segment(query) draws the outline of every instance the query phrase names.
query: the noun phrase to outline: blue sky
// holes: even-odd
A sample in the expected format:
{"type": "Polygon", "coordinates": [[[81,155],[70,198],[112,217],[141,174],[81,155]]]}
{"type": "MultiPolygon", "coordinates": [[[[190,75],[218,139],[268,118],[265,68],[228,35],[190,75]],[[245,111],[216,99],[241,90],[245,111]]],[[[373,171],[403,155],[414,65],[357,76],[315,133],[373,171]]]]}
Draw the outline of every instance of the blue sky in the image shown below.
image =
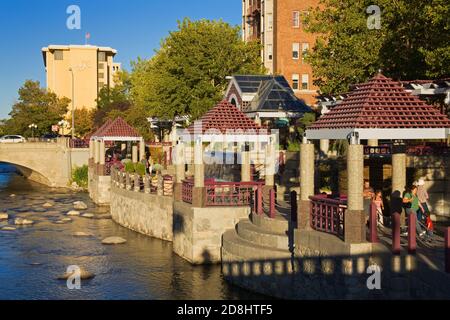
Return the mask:
{"type": "Polygon", "coordinates": [[[84,0],[80,1],[70,0],[0,0],[0,43],[2,43],[0,51],[0,118],[6,118],[17,96],[17,91],[26,79],[39,80],[45,87],[45,72],[40,49],[50,44],[84,44],[84,36],[88,31],[91,35],[90,44],[113,47],[119,51],[115,60],[123,63],[124,68],[129,69],[129,63],[138,57],[149,58],[159,46],[160,40],[166,36],[170,30],[176,29],[177,21],[187,17],[194,19],[222,19],[234,25],[241,24],[241,0],[84,0]],[[69,5],[78,5],[81,9],[81,30],[70,30],[65,27],[68,16],[65,11],[69,5]]]}

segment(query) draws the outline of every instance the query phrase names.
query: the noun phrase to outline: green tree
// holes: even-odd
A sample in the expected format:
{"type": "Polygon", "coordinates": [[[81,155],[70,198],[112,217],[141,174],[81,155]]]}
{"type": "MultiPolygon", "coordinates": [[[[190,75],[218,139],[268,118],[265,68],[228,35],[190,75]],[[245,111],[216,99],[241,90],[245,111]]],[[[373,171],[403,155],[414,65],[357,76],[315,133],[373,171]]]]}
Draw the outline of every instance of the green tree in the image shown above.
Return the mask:
{"type": "Polygon", "coordinates": [[[40,87],[40,83],[36,81],[27,80],[19,90],[19,97],[17,102],[13,105],[12,110],[9,114],[10,118],[6,120],[4,128],[7,133],[12,134],[20,134],[29,137],[33,134],[29,126],[31,124],[36,124],[38,128],[33,131],[36,136],[51,132],[51,127],[63,119],[67,113],[70,100],[66,98],[58,98],[55,93],[49,92],[45,89],[40,87]]]}
{"type": "Polygon", "coordinates": [[[381,29],[369,29],[367,23],[369,15],[366,10],[374,2],[370,0],[321,0],[321,6],[312,10],[305,18],[306,27],[309,32],[319,33],[319,37],[315,47],[306,58],[312,66],[316,79],[315,84],[319,86],[323,93],[340,93],[348,91],[351,85],[365,81],[380,69],[385,75],[398,79],[426,79],[432,77],[446,77],[450,75],[450,32],[449,3],[445,0],[432,0],[428,1],[416,0],[379,0],[376,4],[381,8],[381,29]]]}
{"type": "MultiPolygon", "coordinates": [[[[88,133],[92,132],[94,123],[93,119],[95,111],[88,110],[87,108],[84,108],[80,109],[76,109],[74,113],[75,113],[75,132],[76,136],[81,137],[85,137],[88,133]]],[[[69,117],[68,121],[71,125],[72,122],[72,117],[70,114],[70,119],[69,117]]]]}
{"type": "Polygon", "coordinates": [[[206,20],[192,21],[186,18],[178,24],[178,30],[173,32],[162,42],[161,47],[150,60],[139,59],[133,63],[133,71],[131,75],[131,95],[135,106],[144,109],[147,116],[156,116],[170,119],[176,115],[190,114],[195,120],[220,100],[228,82],[226,77],[235,74],[259,74],[265,72],[260,56],[260,44],[256,42],[245,43],[241,39],[239,27],[233,27],[222,21],[214,21],[206,20]]]}

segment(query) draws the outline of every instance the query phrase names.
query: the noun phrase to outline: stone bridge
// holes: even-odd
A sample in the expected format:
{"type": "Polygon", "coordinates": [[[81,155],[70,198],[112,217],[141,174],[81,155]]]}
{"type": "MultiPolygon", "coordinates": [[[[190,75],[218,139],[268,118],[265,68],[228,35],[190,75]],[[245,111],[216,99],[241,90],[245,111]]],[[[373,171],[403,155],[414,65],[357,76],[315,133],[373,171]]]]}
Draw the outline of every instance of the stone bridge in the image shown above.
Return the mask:
{"type": "Polygon", "coordinates": [[[27,178],[29,179],[51,187],[64,188],[68,187],[70,183],[72,168],[88,164],[89,149],[77,149],[69,147],[69,139],[61,138],[56,141],[50,142],[29,142],[17,144],[0,144],[0,162],[8,163],[16,166],[19,171],[27,178]]]}

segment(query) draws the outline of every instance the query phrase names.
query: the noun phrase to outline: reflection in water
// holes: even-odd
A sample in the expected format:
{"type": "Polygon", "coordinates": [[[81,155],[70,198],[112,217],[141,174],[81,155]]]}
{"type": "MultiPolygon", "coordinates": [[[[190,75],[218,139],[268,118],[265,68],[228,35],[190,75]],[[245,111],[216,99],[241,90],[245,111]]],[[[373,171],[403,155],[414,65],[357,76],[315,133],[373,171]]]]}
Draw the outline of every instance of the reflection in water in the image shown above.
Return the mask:
{"type": "Polygon", "coordinates": [[[7,211],[10,216],[9,221],[0,222],[0,227],[13,223],[14,218],[21,217],[33,220],[35,224],[30,227],[20,227],[15,231],[0,231],[0,299],[216,299],[261,298],[261,297],[229,285],[222,278],[219,266],[192,266],[172,253],[172,243],[150,238],[121,227],[109,219],[108,209],[94,206],[86,195],[47,188],[30,182],[14,173],[12,168],[0,163],[0,212],[7,211]],[[97,276],[91,280],[82,282],[82,290],[68,290],[65,281],[56,280],[57,276],[65,272],[68,265],[80,265],[97,276]],[[55,224],[68,211],[72,209],[72,203],[78,200],[84,201],[89,207],[87,212],[96,214],[94,220],[75,216],[70,224],[55,224]],[[126,245],[112,246],[105,246],[100,243],[103,238],[114,235],[128,239],[126,245]],[[71,235],[78,231],[94,234],[92,238],[76,238],[71,235]],[[54,207],[44,209],[43,204],[50,201],[54,207]],[[17,197],[9,197],[13,192],[17,197]]]}

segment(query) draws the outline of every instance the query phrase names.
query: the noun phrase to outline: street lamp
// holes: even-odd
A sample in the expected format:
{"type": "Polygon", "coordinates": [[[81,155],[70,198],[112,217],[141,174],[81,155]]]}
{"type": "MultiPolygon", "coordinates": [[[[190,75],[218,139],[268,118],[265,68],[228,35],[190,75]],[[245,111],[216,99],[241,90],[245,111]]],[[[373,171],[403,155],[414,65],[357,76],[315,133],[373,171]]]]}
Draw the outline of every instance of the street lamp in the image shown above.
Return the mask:
{"type": "Polygon", "coordinates": [[[67,127],[68,123],[66,120],[62,120],[58,122],[58,126],[62,128],[61,133],[61,135],[65,135],[65,128],[67,127]]]}
{"type": "Polygon", "coordinates": [[[72,139],[76,138],[75,137],[75,103],[74,86],[74,70],[71,68],[69,68],[70,73],[71,71],[72,81],[72,131],[72,139]]]}
{"type": "Polygon", "coordinates": [[[30,124],[28,127],[31,129],[32,133],[32,137],[34,140],[34,130],[38,128],[38,127],[37,125],[33,123],[34,124],[30,124]]]}

